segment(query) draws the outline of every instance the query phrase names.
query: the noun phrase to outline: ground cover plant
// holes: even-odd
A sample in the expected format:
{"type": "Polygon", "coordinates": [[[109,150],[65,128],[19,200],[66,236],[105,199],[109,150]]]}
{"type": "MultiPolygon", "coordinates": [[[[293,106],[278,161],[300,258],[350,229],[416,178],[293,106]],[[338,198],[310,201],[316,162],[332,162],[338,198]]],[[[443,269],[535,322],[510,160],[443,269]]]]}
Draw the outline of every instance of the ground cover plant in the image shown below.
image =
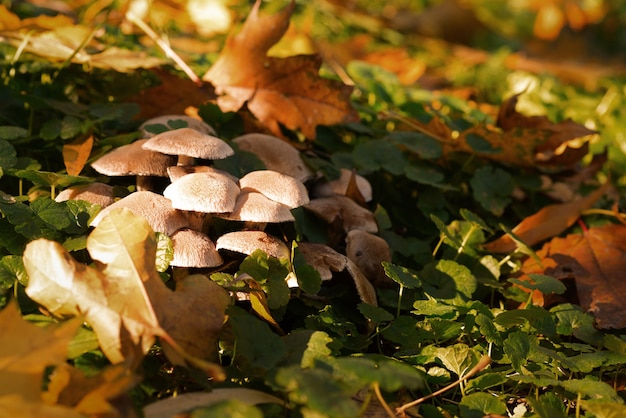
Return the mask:
{"type": "Polygon", "coordinates": [[[0,5],[0,415],[20,417],[360,417],[616,417],[625,415],[626,349],[625,220],[626,140],[624,67],[616,56],[625,43],[626,8],[618,2],[532,2],[505,9],[490,1],[304,2],[203,2],[199,1],[109,2],[74,0],[60,3],[4,1],[0,5]],[[209,20],[202,21],[202,8],[212,7],[209,20]]]}

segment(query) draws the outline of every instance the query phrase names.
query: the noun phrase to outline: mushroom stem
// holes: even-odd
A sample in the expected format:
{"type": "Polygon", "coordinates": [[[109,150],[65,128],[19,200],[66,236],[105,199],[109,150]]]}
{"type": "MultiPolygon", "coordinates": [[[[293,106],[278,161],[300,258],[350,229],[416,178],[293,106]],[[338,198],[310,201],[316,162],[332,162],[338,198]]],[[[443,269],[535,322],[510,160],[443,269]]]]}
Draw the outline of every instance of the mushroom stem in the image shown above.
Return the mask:
{"type": "Polygon", "coordinates": [[[195,158],[193,157],[182,155],[178,155],[177,166],[191,166],[195,165],[195,158]]]}

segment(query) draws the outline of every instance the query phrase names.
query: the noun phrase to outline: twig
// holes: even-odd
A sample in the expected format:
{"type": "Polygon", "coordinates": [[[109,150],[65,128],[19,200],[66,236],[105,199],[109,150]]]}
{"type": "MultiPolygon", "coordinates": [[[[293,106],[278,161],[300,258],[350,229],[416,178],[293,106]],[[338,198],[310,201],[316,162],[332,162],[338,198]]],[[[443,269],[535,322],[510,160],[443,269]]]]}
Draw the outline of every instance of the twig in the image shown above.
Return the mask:
{"type": "Polygon", "coordinates": [[[396,416],[406,417],[405,411],[410,408],[419,404],[429,399],[439,395],[451,389],[477,373],[481,371],[490,364],[491,360],[490,356],[484,355],[480,360],[477,365],[472,368],[469,372],[460,378],[456,381],[441,389],[428,395],[411,402],[403,405],[400,407],[396,408],[396,416]]]}
{"type": "Polygon", "coordinates": [[[393,411],[384,399],[380,390],[380,387],[378,382],[373,382],[372,387],[377,398],[380,403],[385,411],[387,412],[388,416],[392,418],[396,416],[395,415],[393,411]]]}
{"type": "Polygon", "coordinates": [[[203,82],[175,51],[151,28],[144,22],[132,13],[127,11],[126,18],[137,26],[142,30],[165,52],[166,56],[173,60],[198,87],[202,86],[203,82]]]}

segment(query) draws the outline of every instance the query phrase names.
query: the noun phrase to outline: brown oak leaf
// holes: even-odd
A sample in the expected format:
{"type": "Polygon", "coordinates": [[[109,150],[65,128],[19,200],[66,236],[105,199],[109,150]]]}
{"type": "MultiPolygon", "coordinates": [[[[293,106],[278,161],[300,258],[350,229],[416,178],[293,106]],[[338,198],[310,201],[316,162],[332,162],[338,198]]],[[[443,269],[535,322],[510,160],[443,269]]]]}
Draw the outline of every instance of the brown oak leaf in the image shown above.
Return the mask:
{"type": "Polygon", "coordinates": [[[282,136],[279,123],[292,130],[300,129],[307,138],[311,139],[315,137],[315,129],[317,125],[330,125],[355,120],[356,112],[351,106],[349,97],[353,88],[338,81],[321,78],[318,73],[322,62],[318,55],[300,55],[283,58],[268,57],[267,52],[286,32],[294,6],[293,2],[279,13],[268,16],[259,16],[259,10],[261,2],[257,1],[239,33],[229,36],[219,58],[204,76],[203,80],[213,84],[219,96],[217,102],[223,111],[237,111],[247,103],[248,109],[276,135],[282,136]]]}

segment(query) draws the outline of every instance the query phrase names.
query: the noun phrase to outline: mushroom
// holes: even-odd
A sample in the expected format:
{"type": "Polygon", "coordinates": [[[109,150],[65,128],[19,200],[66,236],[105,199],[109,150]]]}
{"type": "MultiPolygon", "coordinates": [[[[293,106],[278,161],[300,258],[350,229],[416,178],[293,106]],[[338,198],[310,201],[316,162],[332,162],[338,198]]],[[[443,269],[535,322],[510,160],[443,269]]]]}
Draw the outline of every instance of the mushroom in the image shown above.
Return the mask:
{"type": "Polygon", "coordinates": [[[175,164],[176,160],[174,157],[142,148],[148,140],[142,139],[134,142],[130,144],[121,146],[111,151],[94,161],[91,165],[98,173],[108,176],[136,176],[136,180],[137,190],[151,190],[150,177],[154,176],[159,177],[167,177],[167,167],[175,164]]]}
{"type": "Polygon", "coordinates": [[[291,254],[289,249],[285,243],[278,238],[261,231],[253,230],[246,230],[242,231],[236,231],[227,233],[219,237],[216,241],[216,250],[226,250],[249,255],[257,249],[261,249],[267,254],[276,258],[289,258],[291,254]]]}
{"type": "Polygon", "coordinates": [[[313,194],[317,197],[325,197],[335,195],[347,195],[349,191],[350,182],[354,181],[356,185],[356,188],[364,201],[368,202],[372,200],[372,189],[371,185],[367,179],[357,174],[350,170],[342,168],[340,171],[341,173],[339,178],[334,180],[321,182],[315,185],[313,189],[313,194]]]}
{"type": "Polygon", "coordinates": [[[178,160],[177,165],[193,165],[194,158],[208,159],[212,160],[225,158],[234,154],[234,150],[224,141],[214,136],[205,134],[191,128],[181,128],[175,130],[167,131],[154,136],[148,140],[143,144],[143,148],[149,150],[158,152],[169,155],[178,155],[178,160]]]}
{"type": "Polygon", "coordinates": [[[115,203],[115,199],[112,186],[102,183],[96,182],[92,184],[72,186],[67,188],[62,191],[56,196],[55,201],[60,202],[71,200],[83,200],[98,205],[103,208],[115,203]]]}
{"type": "Polygon", "coordinates": [[[110,212],[118,208],[125,207],[138,216],[144,217],[154,231],[161,232],[170,235],[179,229],[191,226],[192,222],[183,212],[175,210],[172,206],[170,200],[158,194],[148,191],[139,191],[130,194],[122,199],[116,202],[100,211],[90,224],[92,226],[97,226],[102,219],[110,212]]]}
{"type": "Polygon", "coordinates": [[[361,206],[348,197],[337,195],[327,197],[312,199],[309,204],[304,205],[305,208],[324,220],[329,224],[340,222],[345,233],[357,229],[372,233],[378,232],[378,226],[374,214],[361,206]]]}
{"type": "Polygon", "coordinates": [[[304,182],[313,176],[313,172],[306,166],[302,159],[298,150],[293,146],[287,142],[279,138],[269,135],[257,133],[251,133],[234,138],[232,142],[236,143],[239,149],[254,154],[264,163],[266,168],[272,170],[288,175],[302,182],[304,182]]]}
{"type": "Polygon", "coordinates": [[[178,267],[200,268],[221,266],[223,261],[214,244],[209,237],[202,233],[188,228],[183,228],[178,230],[171,235],[173,246],[173,258],[170,263],[171,266],[178,267]]]}
{"type": "Polygon", "coordinates": [[[186,175],[171,183],[164,191],[164,196],[170,200],[174,208],[187,211],[192,211],[206,213],[218,213],[229,212],[233,210],[240,190],[236,183],[229,177],[225,175],[213,172],[201,172],[186,175]]]}
{"type": "Polygon", "coordinates": [[[272,223],[291,222],[295,220],[290,211],[288,206],[270,199],[260,193],[252,191],[242,191],[236,201],[235,206],[231,213],[221,214],[216,214],[216,216],[229,220],[249,222],[248,227],[258,226],[257,224],[272,223]]]}
{"type": "Polygon", "coordinates": [[[228,176],[233,182],[238,183],[238,178],[223,170],[218,169],[214,167],[206,166],[197,166],[174,166],[168,167],[167,171],[171,182],[173,182],[184,176],[188,174],[205,172],[216,173],[228,176]]]}
{"type": "Polygon", "coordinates": [[[309,199],[307,190],[303,183],[290,176],[271,170],[256,170],[248,173],[239,180],[240,188],[245,191],[250,190],[258,192],[275,201],[283,204],[291,208],[295,208],[309,203],[309,199]]]}
{"type": "Polygon", "coordinates": [[[194,129],[202,133],[215,136],[216,134],[215,130],[209,125],[203,121],[186,115],[164,115],[156,117],[147,120],[138,127],[142,134],[142,138],[150,138],[159,133],[150,132],[149,129],[151,126],[162,127],[161,131],[171,130],[186,127],[194,129]]]}
{"type": "Polygon", "coordinates": [[[346,256],[356,264],[370,282],[376,287],[390,287],[394,282],[386,275],[382,266],[382,262],[391,262],[391,251],[389,245],[383,238],[365,231],[355,229],[348,232],[346,239],[346,256]]]}

